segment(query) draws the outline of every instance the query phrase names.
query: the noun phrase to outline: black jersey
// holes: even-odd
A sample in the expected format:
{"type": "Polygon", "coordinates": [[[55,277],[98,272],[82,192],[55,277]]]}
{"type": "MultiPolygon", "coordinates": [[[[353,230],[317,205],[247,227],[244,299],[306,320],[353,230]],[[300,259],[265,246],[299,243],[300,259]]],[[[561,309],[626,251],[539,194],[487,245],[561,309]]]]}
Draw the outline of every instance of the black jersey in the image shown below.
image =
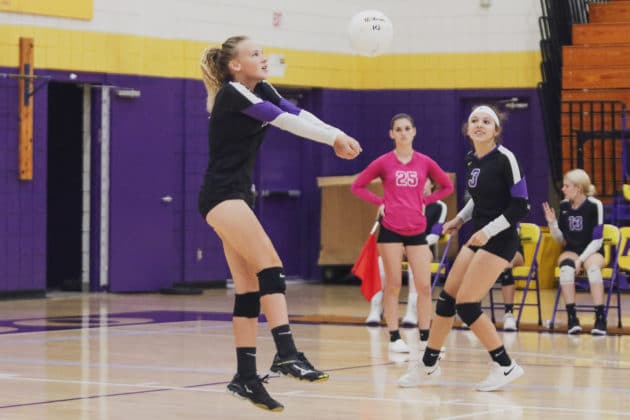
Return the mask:
{"type": "Polygon", "coordinates": [[[467,171],[466,186],[474,205],[472,216],[474,231],[480,230],[491,222],[498,220],[503,229],[510,228],[515,229],[518,222],[529,213],[527,186],[518,162],[513,153],[503,146],[499,145],[489,153],[481,158],[477,158],[473,152],[468,153],[466,159],[467,171]]]}
{"type": "MultiPolygon", "coordinates": [[[[603,232],[603,206],[600,200],[593,197],[588,197],[580,207],[576,209],[572,208],[569,200],[563,200],[560,204],[560,212],[558,220],[558,226],[565,241],[565,250],[572,251],[581,254],[591,242],[601,240],[603,232]]],[[[594,252],[598,251],[601,245],[592,250],[594,252]]]]}
{"type": "Polygon", "coordinates": [[[210,157],[203,185],[200,192],[199,209],[204,217],[211,207],[224,199],[233,198],[241,198],[253,204],[252,182],[253,172],[258,151],[268,128],[268,123],[284,112],[298,114],[301,110],[282,97],[269,83],[262,81],[257,84],[252,92],[238,82],[226,82],[218,89],[209,122],[209,147],[210,157]]]}
{"type": "Polygon", "coordinates": [[[446,218],[447,211],[447,207],[445,203],[439,200],[430,204],[425,207],[426,227],[425,234],[432,234],[441,235],[442,231],[442,226],[446,218]]]}

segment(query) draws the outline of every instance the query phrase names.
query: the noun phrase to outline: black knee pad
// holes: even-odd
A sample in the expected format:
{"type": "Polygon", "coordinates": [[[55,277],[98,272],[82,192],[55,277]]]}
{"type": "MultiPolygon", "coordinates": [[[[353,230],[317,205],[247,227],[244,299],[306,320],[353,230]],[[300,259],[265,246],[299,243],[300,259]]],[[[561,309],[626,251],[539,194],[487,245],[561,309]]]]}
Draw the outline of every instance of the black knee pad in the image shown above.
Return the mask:
{"type": "Polygon", "coordinates": [[[259,282],[260,294],[261,296],[278,293],[285,294],[286,288],[285,277],[282,267],[273,267],[264,269],[257,274],[259,282]]]}
{"type": "Polygon", "coordinates": [[[500,278],[502,286],[507,286],[514,285],[515,283],[511,268],[509,268],[499,275],[500,278]]]}
{"type": "Polygon", "coordinates": [[[574,260],[569,258],[566,258],[559,262],[559,267],[565,266],[569,266],[573,268],[575,268],[575,262],[574,260]]]}
{"type": "Polygon", "coordinates": [[[253,318],[257,318],[260,314],[261,309],[260,304],[260,292],[250,292],[248,293],[240,294],[236,294],[234,302],[233,316],[238,317],[253,318]]]}
{"type": "Polygon", "coordinates": [[[469,326],[473,324],[482,314],[481,303],[479,302],[472,302],[470,303],[461,303],[456,305],[457,313],[461,319],[465,324],[469,326]]]}
{"type": "Polygon", "coordinates": [[[456,308],[455,299],[446,292],[442,290],[438,298],[436,306],[436,314],[443,317],[451,317],[455,316],[456,308]]]}

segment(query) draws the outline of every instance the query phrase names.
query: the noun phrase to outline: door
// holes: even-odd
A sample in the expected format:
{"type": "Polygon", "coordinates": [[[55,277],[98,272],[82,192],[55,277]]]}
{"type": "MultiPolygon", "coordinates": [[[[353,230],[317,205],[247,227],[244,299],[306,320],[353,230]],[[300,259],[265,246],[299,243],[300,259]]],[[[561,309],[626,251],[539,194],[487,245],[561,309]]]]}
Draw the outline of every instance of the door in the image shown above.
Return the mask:
{"type": "Polygon", "coordinates": [[[109,82],[118,86],[129,86],[134,89],[119,90],[112,87],[110,99],[110,130],[109,241],[109,261],[108,268],[109,290],[114,292],[153,291],[170,286],[179,279],[180,255],[181,244],[176,236],[176,214],[182,212],[181,184],[182,168],[178,161],[178,145],[183,144],[181,103],[167,93],[176,91],[176,80],[119,77],[109,82]]]}
{"type": "Polygon", "coordinates": [[[48,119],[47,202],[47,255],[47,289],[56,289],[77,291],[81,290],[82,224],[82,152],[82,135],[83,89],[77,84],[51,82],[48,86],[48,119]]]}

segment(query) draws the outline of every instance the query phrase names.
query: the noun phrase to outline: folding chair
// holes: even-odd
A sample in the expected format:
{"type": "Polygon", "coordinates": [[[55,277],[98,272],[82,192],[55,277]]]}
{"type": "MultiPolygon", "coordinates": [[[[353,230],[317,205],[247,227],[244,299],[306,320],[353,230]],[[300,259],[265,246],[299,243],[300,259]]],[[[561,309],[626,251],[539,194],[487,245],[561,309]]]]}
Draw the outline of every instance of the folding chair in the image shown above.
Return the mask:
{"type": "MultiPolygon", "coordinates": [[[[435,256],[434,260],[431,264],[431,268],[432,284],[431,289],[432,291],[440,279],[445,279],[448,273],[449,262],[447,257],[452,240],[452,234],[442,234],[435,245],[435,256]],[[443,245],[443,251],[441,257],[439,255],[439,250],[443,245]]],[[[408,262],[403,260],[402,267],[402,272],[408,272],[408,262]]]]}
{"type": "MultiPolygon", "coordinates": [[[[612,294],[617,282],[619,256],[623,248],[620,243],[621,239],[620,231],[616,226],[609,224],[605,224],[603,228],[603,242],[605,265],[602,271],[602,276],[605,283],[608,282],[606,302],[605,305],[605,315],[607,319],[612,294]]],[[[559,302],[561,294],[561,287],[559,286],[556,293],[552,317],[549,328],[554,329],[557,312],[562,311],[566,312],[565,308],[559,308],[559,302]]],[[[617,303],[611,307],[618,310],[618,327],[621,327],[621,300],[619,287],[616,287],[617,303]]],[[[589,286],[588,279],[583,272],[580,274],[576,273],[576,283],[588,290],[589,286]]],[[[576,304],[576,311],[582,312],[591,311],[595,308],[593,304],[576,304]]],[[[559,281],[560,270],[557,266],[555,272],[555,278],[559,281]]]]}
{"type": "Polygon", "coordinates": [[[451,234],[444,234],[440,236],[440,237],[436,246],[436,256],[435,261],[431,263],[431,273],[433,278],[431,289],[432,292],[440,279],[446,279],[448,272],[449,266],[448,255],[451,244],[453,237],[451,234]],[[441,245],[444,245],[442,255],[443,256],[439,257],[439,250],[441,245]]]}
{"type": "Polygon", "coordinates": [[[612,223],[619,224],[630,221],[630,184],[623,184],[622,189],[622,196],[615,196],[612,206],[613,210],[612,213],[612,223]]]}
{"type": "MultiPolygon", "coordinates": [[[[515,281],[525,280],[525,286],[523,290],[520,303],[515,303],[514,308],[518,310],[518,315],[516,320],[517,328],[520,324],[524,307],[529,306],[536,306],[538,313],[538,325],[542,325],[542,320],[540,292],[538,279],[539,251],[542,240],[542,234],[539,226],[531,223],[520,223],[519,234],[524,254],[524,264],[513,268],[512,273],[515,281]],[[533,281],[535,284],[536,298],[535,303],[527,303],[526,299],[533,281]]],[[[492,322],[495,323],[495,306],[504,302],[495,302],[494,296],[494,292],[501,290],[501,283],[497,282],[490,290],[489,295],[490,305],[484,309],[490,309],[492,322]]]]}
{"type": "Polygon", "coordinates": [[[610,306],[611,296],[612,295],[609,291],[607,302],[608,309],[612,308],[617,309],[618,317],[618,327],[622,328],[621,299],[620,301],[621,293],[621,280],[623,275],[627,276],[630,271],[630,256],[627,251],[630,247],[630,227],[619,227],[620,235],[620,241],[618,257],[618,266],[617,277],[615,282],[617,301],[617,305],[610,306]],[[623,270],[623,274],[619,272],[623,270]]]}

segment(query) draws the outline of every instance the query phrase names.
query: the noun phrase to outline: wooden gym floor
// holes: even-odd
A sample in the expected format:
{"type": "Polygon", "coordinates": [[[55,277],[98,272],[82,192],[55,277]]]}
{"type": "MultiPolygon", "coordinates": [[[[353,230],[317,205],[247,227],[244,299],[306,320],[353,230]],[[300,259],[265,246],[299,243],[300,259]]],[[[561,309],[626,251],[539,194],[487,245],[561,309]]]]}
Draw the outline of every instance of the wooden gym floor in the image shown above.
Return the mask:
{"type": "MultiPolygon", "coordinates": [[[[283,377],[272,377],[267,386],[272,395],[287,407],[283,413],[268,413],[225,392],[225,387],[236,369],[230,318],[233,289],[209,290],[198,296],[89,294],[51,294],[47,299],[2,301],[0,328],[0,419],[248,419],[271,418],[302,419],[425,419],[570,417],[574,419],[614,418],[630,417],[630,335],[610,335],[606,337],[570,336],[560,332],[532,331],[536,322],[528,310],[522,331],[501,334],[510,353],[525,369],[525,376],[497,393],[476,392],[473,386],[487,375],[489,356],[469,330],[455,329],[448,338],[446,358],[442,363],[443,375],[435,386],[412,389],[397,388],[396,380],[419,356],[417,330],[401,330],[414,350],[410,355],[388,354],[386,328],[367,328],[361,324],[369,308],[356,286],[297,283],[289,284],[289,308],[297,343],[315,365],[331,373],[329,382],[310,384],[283,377]]],[[[259,329],[258,365],[260,373],[268,371],[274,352],[273,341],[263,322],[259,329]]],[[[543,317],[548,320],[554,291],[543,291],[543,317]]],[[[581,314],[584,326],[592,324],[592,315],[581,314]]],[[[626,295],[626,313],[630,316],[630,299],[626,295]]],[[[617,315],[611,311],[609,322],[617,315]]]]}

